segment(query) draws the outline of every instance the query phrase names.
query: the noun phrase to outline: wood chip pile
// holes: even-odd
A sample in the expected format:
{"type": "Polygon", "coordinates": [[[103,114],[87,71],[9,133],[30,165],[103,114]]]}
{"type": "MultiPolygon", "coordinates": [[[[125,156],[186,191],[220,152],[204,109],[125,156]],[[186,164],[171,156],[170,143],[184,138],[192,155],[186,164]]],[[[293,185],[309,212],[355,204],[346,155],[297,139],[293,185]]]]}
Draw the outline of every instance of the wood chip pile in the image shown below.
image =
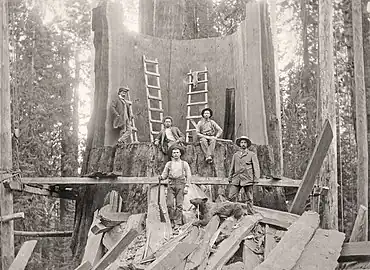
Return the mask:
{"type": "MultiPolygon", "coordinates": [[[[118,224],[107,222],[107,214],[101,215],[97,214],[90,232],[83,262],[77,269],[141,269],[156,270],[227,269],[231,270],[242,269],[270,270],[305,269],[335,269],[338,265],[338,259],[341,252],[344,239],[344,234],[334,230],[327,230],[319,229],[319,214],[312,212],[306,212],[301,216],[264,208],[256,207],[256,214],[244,216],[237,221],[233,216],[224,219],[214,215],[205,227],[195,227],[190,222],[181,227],[179,231],[168,238],[164,238],[155,250],[150,250],[151,240],[151,235],[157,232],[148,228],[148,215],[140,214],[128,216],[120,213],[122,222],[118,224]],[[101,224],[105,218],[105,225],[101,224]]],[[[156,242],[163,233],[159,228],[156,237],[156,242]]]]}

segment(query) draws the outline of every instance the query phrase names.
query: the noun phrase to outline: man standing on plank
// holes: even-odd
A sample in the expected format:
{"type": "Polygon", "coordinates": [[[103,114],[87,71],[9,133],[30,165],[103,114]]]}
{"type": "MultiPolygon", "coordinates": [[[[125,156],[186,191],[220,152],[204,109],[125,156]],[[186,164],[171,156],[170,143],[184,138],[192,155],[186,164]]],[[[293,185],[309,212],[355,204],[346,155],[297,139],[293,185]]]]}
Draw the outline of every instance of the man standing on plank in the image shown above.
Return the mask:
{"type": "Polygon", "coordinates": [[[210,108],[206,108],[201,111],[202,119],[198,123],[196,127],[196,132],[200,139],[200,143],[202,150],[206,157],[206,161],[211,164],[213,161],[214,152],[216,143],[216,139],[220,137],[223,131],[219,125],[215,121],[211,119],[213,112],[210,108]]]}
{"type": "Polygon", "coordinates": [[[183,148],[175,144],[169,148],[168,153],[169,156],[172,155],[172,160],[167,162],[163,171],[162,175],[159,176],[159,181],[164,180],[168,178],[167,199],[166,201],[171,222],[172,227],[176,229],[182,225],[182,216],[184,196],[187,192],[187,190],[191,182],[191,173],[189,164],[185,161],[180,158],[185,152],[183,148]],[[176,204],[173,202],[176,201],[176,204]]]}
{"type": "Polygon", "coordinates": [[[179,129],[178,127],[173,126],[173,118],[170,116],[166,116],[163,120],[164,127],[159,133],[156,138],[155,137],[154,143],[156,146],[160,146],[160,148],[165,155],[167,154],[169,148],[173,145],[177,143],[181,143],[185,141],[185,138],[183,134],[179,129]]]}
{"type": "Polygon", "coordinates": [[[247,198],[246,203],[252,207],[253,203],[253,185],[254,181],[260,179],[260,169],[258,159],[256,154],[248,149],[252,144],[249,138],[245,136],[240,136],[242,137],[237,138],[236,143],[241,149],[240,151],[236,152],[233,156],[229,173],[229,182],[231,186],[229,192],[229,200],[235,202],[236,202],[241,188],[244,188],[245,193],[247,198]]]}

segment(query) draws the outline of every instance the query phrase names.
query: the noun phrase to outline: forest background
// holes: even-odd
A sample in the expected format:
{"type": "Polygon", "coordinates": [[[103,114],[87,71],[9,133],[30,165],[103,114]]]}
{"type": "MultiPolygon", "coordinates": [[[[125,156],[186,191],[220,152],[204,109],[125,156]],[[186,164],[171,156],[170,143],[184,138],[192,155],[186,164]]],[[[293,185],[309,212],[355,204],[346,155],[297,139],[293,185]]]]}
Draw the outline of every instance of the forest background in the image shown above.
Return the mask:
{"type": "MultiPolygon", "coordinates": [[[[98,2],[93,0],[8,0],[9,36],[12,103],[12,128],[19,128],[20,132],[18,139],[13,138],[13,164],[25,176],[77,176],[82,159],[93,95],[93,70],[94,52],[92,42],[91,17],[92,9],[98,2]]],[[[283,140],[284,176],[301,180],[316,142],[317,131],[316,118],[318,75],[318,0],[275,0],[276,11],[274,43],[276,47],[280,86],[283,140]]],[[[334,56],[338,143],[339,229],[349,236],[356,214],[356,165],[357,159],[355,122],[353,46],[351,0],[334,0],[334,56]]],[[[15,230],[45,231],[50,230],[73,230],[74,203],[70,201],[22,193],[14,193],[14,212],[24,211],[27,219],[15,222],[15,230]]],[[[193,36],[188,38],[204,38],[232,34],[245,16],[245,0],[186,0],[187,5],[196,10],[193,36]]],[[[69,238],[42,238],[38,243],[27,269],[68,269],[70,262],[69,238]]],[[[133,31],[138,31],[139,0],[114,0],[122,5],[122,22],[133,31]]],[[[370,42],[369,15],[367,11],[367,0],[363,0],[364,59],[370,59],[370,42]]],[[[366,88],[370,87],[370,60],[365,60],[366,88]]],[[[18,235],[15,239],[17,251],[26,238],[18,235]]],[[[290,190],[285,190],[288,198],[290,190]]]]}

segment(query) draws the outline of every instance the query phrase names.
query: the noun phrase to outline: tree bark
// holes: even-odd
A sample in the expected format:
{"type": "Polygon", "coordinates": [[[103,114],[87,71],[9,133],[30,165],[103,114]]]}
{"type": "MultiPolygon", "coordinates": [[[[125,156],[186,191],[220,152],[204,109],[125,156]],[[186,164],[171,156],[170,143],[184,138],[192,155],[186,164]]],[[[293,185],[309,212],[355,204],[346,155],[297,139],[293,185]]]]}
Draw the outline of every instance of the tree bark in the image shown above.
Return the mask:
{"type": "MultiPolygon", "coordinates": [[[[369,14],[367,11],[367,7],[368,1],[362,0],[362,24],[363,42],[364,64],[364,74],[366,74],[365,79],[364,77],[365,83],[366,102],[367,112],[367,137],[368,149],[370,146],[370,91],[370,75],[369,77],[370,71],[370,27],[369,14]]],[[[368,225],[368,235],[370,235],[370,228],[368,225]]],[[[368,211],[368,220],[370,217],[370,211],[368,211]]],[[[370,168],[370,163],[368,166],[368,171],[370,168]]],[[[368,209],[370,206],[368,204],[368,209]]]]}
{"type": "MultiPolygon", "coordinates": [[[[7,172],[12,170],[12,150],[11,127],[10,96],[9,71],[9,51],[8,46],[9,42],[8,31],[8,18],[7,1],[1,1],[0,4],[0,172],[1,178],[7,178],[13,176],[7,172]]],[[[1,225],[0,230],[0,252],[1,258],[0,269],[4,270],[8,269],[14,259],[14,233],[13,221],[11,221],[1,225]]],[[[13,213],[13,197],[12,192],[4,187],[4,185],[0,183],[0,216],[4,216],[13,213]]]]}
{"type": "Polygon", "coordinates": [[[333,229],[338,229],[338,218],[337,163],[337,151],[336,146],[337,142],[336,133],[336,119],[335,98],[334,75],[333,50],[333,5],[331,0],[319,0],[319,73],[320,75],[318,99],[318,123],[317,128],[322,129],[324,121],[328,119],[331,125],[334,135],[332,142],[329,148],[327,156],[324,161],[320,176],[320,182],[321,186],[326,186],[330,188],[327,195],[323,200],[322,228],[333,229]]]}

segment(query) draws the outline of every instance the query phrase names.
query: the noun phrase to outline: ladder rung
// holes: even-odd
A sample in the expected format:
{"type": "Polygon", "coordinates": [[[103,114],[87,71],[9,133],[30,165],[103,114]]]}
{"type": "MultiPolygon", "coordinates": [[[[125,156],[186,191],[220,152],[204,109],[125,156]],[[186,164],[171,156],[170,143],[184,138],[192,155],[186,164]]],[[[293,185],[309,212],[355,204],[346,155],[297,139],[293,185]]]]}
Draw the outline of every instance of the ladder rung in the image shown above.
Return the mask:
{"type": "Polygon", "coordinates": [[[198,74],[201,73],[207,73],[208,71],[209,70],[205,70],[201,71],[195,71],[187,73],[187,75],[192,75],[193,72],[197,72],[198,74]]]}
{"type": "Polygon", "coordinates": [[[150,119],[150,122],[155,123],[160,123],[161,125],[162,121],[160,120],[150,119]]]}
{"type": "Polygon", "coordinates": [[[144,57],[144,61],[147,63],[158,64],[158,61],[156,60],[152,60],[145,58],[144,57]]]}
{"type": "Polygon", "coordinates": [[[156,96],[148,95],[148,99],[157,100],[161,101],[162,99],[161,98],[156,96]]]}
{"type": "Polygon", "coordinates": [[[202,101],[204,102],[197,102],[191,103],[187,103],[187,106],[204,105],[209,103],[206,101],[202,101]]]}
{"type": "Polygon", "coordinates": [[[197,129],[187,129],[186,132],[196,131],[195,130],[197,129]]]}
{"type": "Polygon", "coordinates": [[[159,108],[150,108],[149,106],[149,110],[152,111],[159,112],[163,112],[163,109],[159,108]]]}
{"type": "Polygon", "coordinates": [[[158,73],[147,71],[145,71],[145,74],[148,75],[157,76],[155,77],[160,77],[160,74],[158,73]]]}
{"type": "Polygon", "coordinates": [[[155,135],[159,134],[159,131],[151,131],[152,136],[153,135],[155,135]]]}
{"type": "Polygon", "coordinates": [[[198,116],[187,116],[186,119],[197,119],[203,117],[200,115],[196,115],[198,116]]]}
{"type": "MultiPolygon", "coordinates": [[[[207,80],[200,80],[202,81],[198,81],[197,84],[203,83],[207,83],[209,81],[207,80]]],[[[188,82],[188,86],[190,84],[195,84],[192,82],[188,82]]]]}
{"type": "Polygon", "coordinates": [[[160,86],[148,85],[146,85],[147,88],[158,89],[160,89],[160,86]]]}
{"type": "Polygon", "coordinates": [[[196,91],[186,93],[189,95],[199,94],[204,93],[208,93],[208,90],[200,90],[202,91],[196,91]]]}

